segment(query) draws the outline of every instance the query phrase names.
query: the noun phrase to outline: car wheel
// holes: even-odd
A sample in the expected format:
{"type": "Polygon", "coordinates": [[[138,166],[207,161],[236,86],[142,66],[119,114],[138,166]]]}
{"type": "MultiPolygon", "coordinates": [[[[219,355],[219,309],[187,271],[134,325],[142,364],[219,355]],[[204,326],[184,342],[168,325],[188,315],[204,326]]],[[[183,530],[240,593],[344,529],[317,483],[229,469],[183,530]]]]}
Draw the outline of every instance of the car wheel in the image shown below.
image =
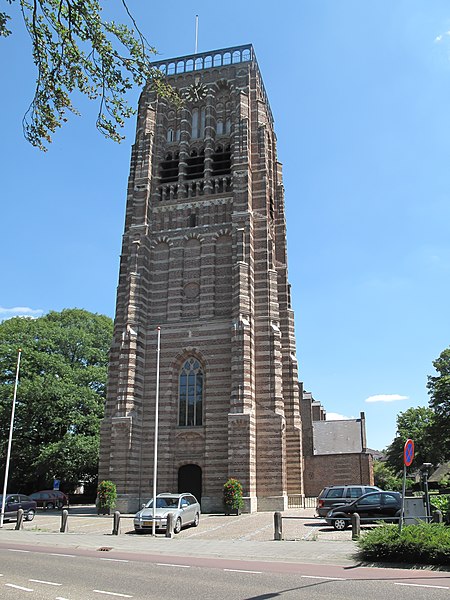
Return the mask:
{"type": "Polygon", "coordinates": [[[199,515],[200,514],[196,513],[193,523],[193,527],[197,527],[199,524],[199,515]]]}
{"type": "Polygon", "coordinates": [[[174,529],[174,531],[177,535],[181,530],[182,526],[182,522],[180,517],[178,517],[175,524],[174,529]]]}
{"type": "Polygon", "coordinates": [[[46,506],[47,509],[54,509],[55,507],[53,502],[48,502],[46,506]]]}
{"type": "Polygon", "coordinates": [[[24,518],[25,518],[26,521],[31,521],[33,520],[35,515],[35,511],[33,509],[29,509],[31,510],[28,510],[24,518]]]}
{"type": "Polygon", "coordinates": [[[348,526],[348,521],[344,518],[341,517],[333,520],[333,525],[334,529],[340,531],[345,530],[348,526]]]}

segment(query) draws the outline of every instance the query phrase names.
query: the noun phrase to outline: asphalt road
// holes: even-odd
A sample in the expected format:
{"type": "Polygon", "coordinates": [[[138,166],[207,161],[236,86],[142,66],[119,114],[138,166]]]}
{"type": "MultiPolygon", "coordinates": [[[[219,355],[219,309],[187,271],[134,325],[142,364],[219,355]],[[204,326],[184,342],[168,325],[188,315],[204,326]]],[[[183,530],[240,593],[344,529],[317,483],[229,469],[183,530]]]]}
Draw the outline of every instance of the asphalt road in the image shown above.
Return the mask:
{"type": "Polygon", "coordinates": [[[7,600],[28,598],[32,600],[98,600],[102,598],[133,598],[137,600],[179,600],[185,598],[200,600],[268,600],[272,598],[283,600],[299,599],[336,600],[352,599],[401,600],[427,600],[448,599],[450,591],[450,573],[440,572],[422,574],[394,569],[346,568],[327,565],[306,565],[249,561],[232,561],[224,559],[166,557],[142,555],[106,557],[88,551],[70,549],[66,551],[29,547],[26,551],[13,548],[0,548],[0,598],[7,600]]]}

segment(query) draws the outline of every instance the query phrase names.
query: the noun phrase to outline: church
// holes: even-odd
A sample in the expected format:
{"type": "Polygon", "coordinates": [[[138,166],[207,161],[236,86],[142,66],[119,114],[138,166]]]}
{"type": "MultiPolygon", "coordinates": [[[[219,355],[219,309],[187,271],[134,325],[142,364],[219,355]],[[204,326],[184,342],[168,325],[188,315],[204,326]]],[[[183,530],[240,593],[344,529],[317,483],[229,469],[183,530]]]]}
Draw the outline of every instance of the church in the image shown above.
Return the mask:
{"type": "Polygon", "coordinates": [[[182,102],[175,105],[147,86],[139,100],[136,136],[132,151],[116,307],[114,338],[111,353],[106,408],[101,430],[99,480],[110,479],[117,484],[119,511],[133,512],[152,495],[155,417],[158,421],[157,492],[190,491],[200,500],[203,512],[223,511],[223,484],[231,477],[242,482],[246,512],[287,509],[288,499],[304,497],[301,408],[293,315],[287,266],[285,207],[282,167],[278,161],[273,118],[253,46],[245,45],[161,61],[154,64],[180,94],[182,102]],[[156,397],[160,407],[155,415],[156,397]]]}

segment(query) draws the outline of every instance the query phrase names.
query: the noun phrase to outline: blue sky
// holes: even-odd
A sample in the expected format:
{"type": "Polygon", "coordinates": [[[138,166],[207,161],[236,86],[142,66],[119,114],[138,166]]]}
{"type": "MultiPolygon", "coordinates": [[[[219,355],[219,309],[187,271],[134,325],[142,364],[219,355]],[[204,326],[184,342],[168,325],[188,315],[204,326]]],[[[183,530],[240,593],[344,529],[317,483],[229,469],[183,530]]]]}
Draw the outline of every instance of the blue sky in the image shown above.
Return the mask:
{"type": "MultiPolygon", "coordinates": [[[[129,0],[129,7],[150,41],[164,59],[194,52],[195,15],[199,14],[199,51],[253,43],[273,110],[286,191],[289,271],[295,315],[300,377],[330,414],[357,418],[362,410],[366,413],[368,445],[380,450],[393,440],[397,412],[427,403],[426,377],[434,373],[432,362],[449,343],[450,247],[450,9],[446,0],[381,0],[374,2],[324,0],[254,1],[145,3],[129,0]]],[[[0,319],[17,314],[37,315],[73,306],[113,316],[131,145],[134,137],[134,119],[125,128],[126,139],[120,146],[103,138],[95,129],[96,107],[81,99],[75,103],[82,112],[58,132],[47,154],[30,147],[23,138],[21,121],[33,94],[34,67],[29,56],[29,42],[18,17],[10,25],[15,34],[0,42],[2,155],[1,160],[0,319]]],[[[130,103],[137,105],[138,90],[130,95],[130,103]]]]}

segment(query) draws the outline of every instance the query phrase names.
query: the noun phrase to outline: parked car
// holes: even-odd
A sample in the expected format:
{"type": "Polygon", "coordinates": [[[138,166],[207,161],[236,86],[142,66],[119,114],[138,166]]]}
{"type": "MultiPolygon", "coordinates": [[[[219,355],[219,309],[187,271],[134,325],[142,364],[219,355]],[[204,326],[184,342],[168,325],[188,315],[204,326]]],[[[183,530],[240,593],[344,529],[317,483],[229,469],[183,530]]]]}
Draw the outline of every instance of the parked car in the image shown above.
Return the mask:
{"type": "MultiPolygon", "coordinates": [[[[174,529],[175,533],[179,533],[182,527],[189,524],[198,527],[201,511],[200,505],[194,496],[188,493],[175,494],[169,493],[160,493],[156,498],[155,521],[155,529],[167,529],[167,515],[174,512],[174,529]]],[[[150,499],[134,517],[134,527],[136,532],[151,531],[153,524],[153,499],[150,499]]]]}
{"type": "Polygon", "coordinates": [[[398,522],[398,519],[401,515],[401,507],[402,497],[399,492],[387,491],[367,493],[349,504],[336,507],[330,510],[326,516],[325,520],[337,530],[343,530],[351,525],[351,515],[357,512],[361,518],[361,524],[372,523],[381,520],[393,522],[398,522]]]}
{"type": "Polygon", "coordinates": [[[350,484],[346,485],[335,485],[325,487],[320,493],[317,499],[316,508],[317,517],[325,517],[332,507],[350,503],[365,494],[377,491],[382,491],[376,486],[372,486],[357,484],[350,484]]]}
{"type": "Polygon", "coordinates": [[[44,491],[35,492],[30,495],[30,498],[36,501],[38,507],[42,507],[46,509],[62,508],[64,506],[69,506],[69,500],[68,496],[64,493],[60,491],[54,490],[42,490],[44,491]]]}
{"type": "MultiPolygon", "coordinates": [[[[22,494],[15,493],[6,495],[5,510],[5,520],[17,520],[17,512],[21,507],[24,512],[24,519],[27,521],[32,521],[36,512],[36,502],[29,497],[22,494]]],[[[3,495],[0,495],[0,511],[3,506],[3,495]]]]}

